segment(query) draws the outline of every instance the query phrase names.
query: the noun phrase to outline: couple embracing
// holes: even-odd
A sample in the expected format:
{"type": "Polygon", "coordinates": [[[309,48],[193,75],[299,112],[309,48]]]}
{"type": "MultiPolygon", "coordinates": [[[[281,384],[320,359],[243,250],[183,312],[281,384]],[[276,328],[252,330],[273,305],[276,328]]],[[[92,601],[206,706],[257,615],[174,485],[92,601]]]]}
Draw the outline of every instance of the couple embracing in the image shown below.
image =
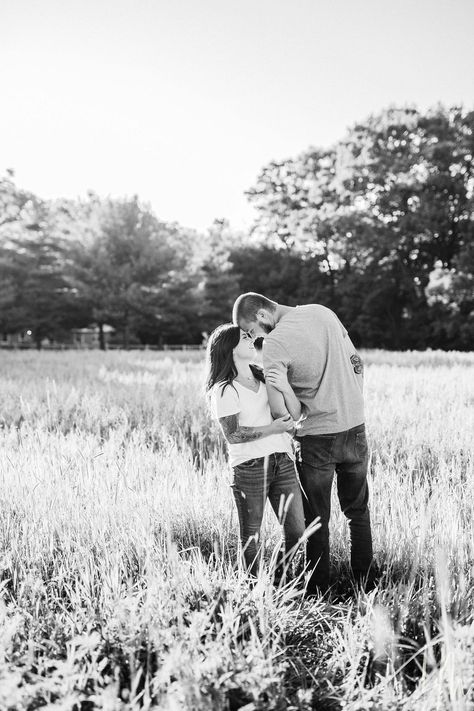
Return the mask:
{"type": "Polygon", "coordinates": [[[283,528],[284,538],[279,570],[286,570],[300,547],[305,529],[311,527],[306,543],[307,563],[311,572],[307,585],[307,593],[326,592],[329,588],[329,526],[332,482],[336,472],[338,499],[349,524],[351,544],[351,568],[356,583],[367,584],[372,578],[372,544],[367,485],[368,453],[364,421],[362,362],[341,322],[330,309],[316,304],[292,307],[276,303],[262,295],[250,292],[239,296],[233,307],[233,323],[220,326],[211,335],[208,343],[206,388],[211,400],[212,411],[227,441],[230,463],[233,470],[233,490],[239,521],[244,562],[251,575],[257,575],[260,528],[267,497],[283,528]],[[261,357],[253,345],[264,337],[261,357]],[[256,365],[263,356],[263,376],[256,365]],[[313,525],[319,518],[319,527],[313,525]]]}

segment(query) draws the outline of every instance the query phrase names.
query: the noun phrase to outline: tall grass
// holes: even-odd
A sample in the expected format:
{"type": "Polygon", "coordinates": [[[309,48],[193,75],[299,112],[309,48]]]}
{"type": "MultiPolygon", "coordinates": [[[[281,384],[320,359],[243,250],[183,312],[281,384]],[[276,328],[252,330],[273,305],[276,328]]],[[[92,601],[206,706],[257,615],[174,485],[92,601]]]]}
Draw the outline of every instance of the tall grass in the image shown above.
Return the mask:
{"type": "MultiPolygon", "coordinates": [[[[237,528],[222,437],[208,415],[202,392],[202,355],[193,353],[166,355],[142,352],[0,353],[0,536],[0,709],[241,709],[458,709],[474,709],[474,492],[473,451],[474,355],[468,354],[366,352],[367,420],[371,452],[370,485],[376,557],[382,572],[376,591],[358,595],[350,588],[346,523],[335,502],[331,533],[336,595],[329,599],[304,600],[298,583],[276,590],[265,567],[255,587],[250,586],[238,562],[237,528]]],[[[266,559],[270,560],[280,534],[270,516],[265,521],[266,559]]]]}

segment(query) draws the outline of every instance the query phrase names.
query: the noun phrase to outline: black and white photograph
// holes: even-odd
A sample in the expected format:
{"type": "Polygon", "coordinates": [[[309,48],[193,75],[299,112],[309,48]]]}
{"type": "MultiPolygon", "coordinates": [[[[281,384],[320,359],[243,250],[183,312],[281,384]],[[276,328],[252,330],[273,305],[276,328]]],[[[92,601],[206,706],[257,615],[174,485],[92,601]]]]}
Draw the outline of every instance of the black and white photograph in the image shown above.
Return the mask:
{"type": "Polygon", "coordinates": [[[6,711],[474,711],[474,2],[461,0],[0,0],[0,708],[6,711]]]}

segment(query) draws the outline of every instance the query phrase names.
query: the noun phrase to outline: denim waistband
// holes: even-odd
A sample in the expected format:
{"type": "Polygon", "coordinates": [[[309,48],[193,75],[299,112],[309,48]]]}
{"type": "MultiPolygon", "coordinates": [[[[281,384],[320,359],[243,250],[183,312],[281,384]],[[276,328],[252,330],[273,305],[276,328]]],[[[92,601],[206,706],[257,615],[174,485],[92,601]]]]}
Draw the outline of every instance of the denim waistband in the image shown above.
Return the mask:
{"type": "Polygon", "coordinates": [[[307,438],[316,437],[326,437],[331,436],[342,435],[348,433],[356,433],[361,432],[365,430],[365,423],[362,423],[349,429],[337,432],[312,434],[302,435],[296,435],[295,439],[300,441],[307,438]]]}

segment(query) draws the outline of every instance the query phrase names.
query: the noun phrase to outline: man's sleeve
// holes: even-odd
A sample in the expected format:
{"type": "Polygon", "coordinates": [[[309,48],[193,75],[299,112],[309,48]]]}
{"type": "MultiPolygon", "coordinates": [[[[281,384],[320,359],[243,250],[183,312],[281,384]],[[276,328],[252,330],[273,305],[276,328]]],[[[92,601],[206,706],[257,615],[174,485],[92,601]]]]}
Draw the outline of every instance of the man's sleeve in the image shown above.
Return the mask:
{"type": "MultiPolygon", "coordinates": [[[[289,355],[284,347],[269,340],[269,342],[264,342],[263,349],[263,362],[265,375],[270,368],[274,368],[286,374],[290,361],[289,355]]],[[[271,412],[274,418],[284,416],[289,414],[283,395],[272,386],[267,383],[266,386],[271,412]]]]}
{"type": "Polygon", "coordinates": [[[345,338],[348,336],[348,332],[347,330],[340,320],[336,314],[335,315],[336,319],[342,332],[343,338],[345,338]]]}
{"type": "Polygon", "coordinates": [[[214,386],[212,401],[214,414],[217,419],[230,415],[239,413],[241,410],[238,394],[233,386],[227,385],[223,390],[221,384],[214,386]]]}
{"type": "Polygon", "coordinates": [[[290,358],[285,348],[281,345],[271,340],[267,342],[265,341],[263,345],[263,358],[264,372],[267,373],[270,368],[275,368],[286,373],[290,363],[290,358]]]}

